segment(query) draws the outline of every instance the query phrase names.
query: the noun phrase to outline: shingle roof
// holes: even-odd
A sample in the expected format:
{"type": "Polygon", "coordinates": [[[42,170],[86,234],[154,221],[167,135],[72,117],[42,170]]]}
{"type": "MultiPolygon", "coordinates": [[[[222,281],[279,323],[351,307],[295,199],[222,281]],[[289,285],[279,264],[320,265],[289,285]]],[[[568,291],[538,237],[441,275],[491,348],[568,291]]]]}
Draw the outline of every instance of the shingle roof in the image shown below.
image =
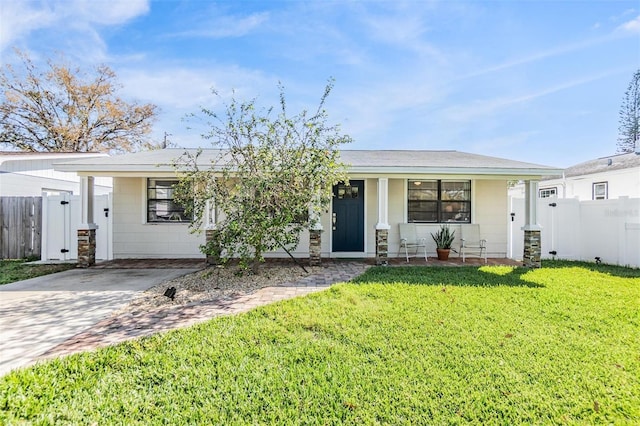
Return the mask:
{"type": "Polygon", "coordinates": [[[449,150],[342,150],[341,155],[342,160],[356,167],[451,167],[462,168],[466,167],[473,168],[520,168],[539,169],[552,168],[542,165],[522,162],[501,158],[449,150]]]}
{"type": "MultiPolygon", "coordinates": [[[[340,152],[342,161],[350,165],[350,173],[404,173],[495,174],[542,175],[546,176],[561,173],[561,169],[542,165],[455,151],[401,150],[343,150],[340,152]]],[[[163,149],[101,158],[62,162],[56,165],[56,169],[66,171],[89,172],[99,172],[103,174],[110,172],[161,172],[173,171],[172,162],[183,153],[185,149],[163,149]]],[[[198,163],[204,166],[210,165],[212,160],[219,160],[224,157],[224,151],[209,149],[202,151],[198,163]]],[[[198,150],[192,149],[186,151],[193,154],[198,150]]]]}
{"type": "Polygon", "coordinates": [[[565,177],[579,176],[616,170],[640,167],[640,154],[632,153],[628,153],[626,154],[621,154],[604,157],[580,163],[565,169],[565,177]]]}

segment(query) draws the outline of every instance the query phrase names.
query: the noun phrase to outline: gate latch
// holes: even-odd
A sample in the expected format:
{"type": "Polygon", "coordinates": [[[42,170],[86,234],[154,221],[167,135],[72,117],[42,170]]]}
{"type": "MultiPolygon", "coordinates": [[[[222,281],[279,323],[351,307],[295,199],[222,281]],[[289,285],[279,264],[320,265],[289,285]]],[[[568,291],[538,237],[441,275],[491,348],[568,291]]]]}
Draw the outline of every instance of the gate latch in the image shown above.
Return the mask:
{"type": "Polygon", "coordinates": [[[61,201],[60,202],[61,205],[65,205],[69,204],[69,201],[63,201],[65,200],[61,201]]]}
{"type": "Polygon", "coordinates": [[[105,208],[103,209],[105,217],[109,217],[109,208],[105,208]]]}
{"type": "Polygon", "coordinates": [[[61,249],[60,252],[63,253],[67,253],[70,251],[67,249],[61,249]]]}

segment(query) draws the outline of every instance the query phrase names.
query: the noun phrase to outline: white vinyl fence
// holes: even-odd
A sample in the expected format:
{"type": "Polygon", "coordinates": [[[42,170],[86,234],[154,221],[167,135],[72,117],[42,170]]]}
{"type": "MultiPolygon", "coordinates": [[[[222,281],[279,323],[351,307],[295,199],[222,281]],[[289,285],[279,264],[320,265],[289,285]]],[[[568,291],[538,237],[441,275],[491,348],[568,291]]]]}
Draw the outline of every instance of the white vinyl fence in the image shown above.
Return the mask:
{"type": "MultiPolygon", "coordinates": [[[[62,195],[51,195],[43,197],[42,208],[42,239],[41,260],[77,260],[77,231],[80,224],[80,195],[74,195],[64,194],[62,195]]],[[[111,231],[111,195],[96,195],[94,199],[94,220],[98,227],[96,234],[96,259],[104,260],[112,258],[111,231]]]]}
{"type": "MultiPolygon", "coordinates": [[[[538,222],[542,227],[541,235],[542,245],[542,257],[576,260],[593,261],[598,257],[605,263],[616,264],[635,267],[640,267],[640,199],[623,197],[617,199],[586,201],[575,199],[560,199],[550,198],[538,199],[538,222]]],[[[524,198],[510,198],[510,204],[513,220],[510,224],[508,253],[510,258],[521,259],[523,254],[523,233],[521,229],[524,224],[524,198]]]]}

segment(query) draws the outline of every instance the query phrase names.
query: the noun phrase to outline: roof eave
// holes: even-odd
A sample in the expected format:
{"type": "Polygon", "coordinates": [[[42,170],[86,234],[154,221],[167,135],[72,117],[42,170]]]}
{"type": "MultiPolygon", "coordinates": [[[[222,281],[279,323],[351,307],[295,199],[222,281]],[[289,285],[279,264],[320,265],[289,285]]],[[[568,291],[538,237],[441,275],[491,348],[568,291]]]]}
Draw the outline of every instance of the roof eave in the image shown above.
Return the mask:
{"type": "MultiPolygon", "coordinates": [[[[562,169],[532,168],[482,168],[450,167],[387,167],[365,166],[348,166],[348,172],[354,174],[402,175],[473,175],[516,176],[554,176],[562,173],[562,169]]],[[[142,174],[147,173],[151,175],[155,173],[174,173],[178,171],[171,165],[165,164],[153,165],[145,164],[135,165],[125,164],[119,165],[85,164],[81,165],[69,163],[55,165],[55,169],[59,171],[74,172],[84,174],[99,173],[100,175],[129,173],[142,174]]],[[[215,167],[213,171],[222,171],[223,167],[215,167]]],[[[210,164],[200,166],[210,168],[210,164]]]]}

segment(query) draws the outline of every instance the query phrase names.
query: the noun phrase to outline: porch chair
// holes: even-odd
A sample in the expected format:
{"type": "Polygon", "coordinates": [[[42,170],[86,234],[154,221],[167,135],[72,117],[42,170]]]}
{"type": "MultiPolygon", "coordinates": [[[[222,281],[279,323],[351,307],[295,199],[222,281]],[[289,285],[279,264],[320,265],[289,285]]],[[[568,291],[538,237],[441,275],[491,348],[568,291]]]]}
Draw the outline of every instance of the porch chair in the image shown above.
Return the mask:
{"type": "Polygon", "coordinates": [[[404,249],[406,260],[409,263],[409,249],[415,249],[415,253],[417,257],[419,247],[420,248],[423,248],[425,261],[427,261],[427,238],[418,238],[417,235],[416,225],[412,223],[408,224],[399,224],[400,238],[400,250],[404,249]]]}
{"type": "Polygon", "coordinates": [[[480,229],[479,225],[475,224],[473,225],[461,225],[460,230],[461,231],[460,248],[458,255],[462,257],[464,263],[467,255],[472,254],[484,259],[487,264],[486,239],[480,238],[480,229]]]}

